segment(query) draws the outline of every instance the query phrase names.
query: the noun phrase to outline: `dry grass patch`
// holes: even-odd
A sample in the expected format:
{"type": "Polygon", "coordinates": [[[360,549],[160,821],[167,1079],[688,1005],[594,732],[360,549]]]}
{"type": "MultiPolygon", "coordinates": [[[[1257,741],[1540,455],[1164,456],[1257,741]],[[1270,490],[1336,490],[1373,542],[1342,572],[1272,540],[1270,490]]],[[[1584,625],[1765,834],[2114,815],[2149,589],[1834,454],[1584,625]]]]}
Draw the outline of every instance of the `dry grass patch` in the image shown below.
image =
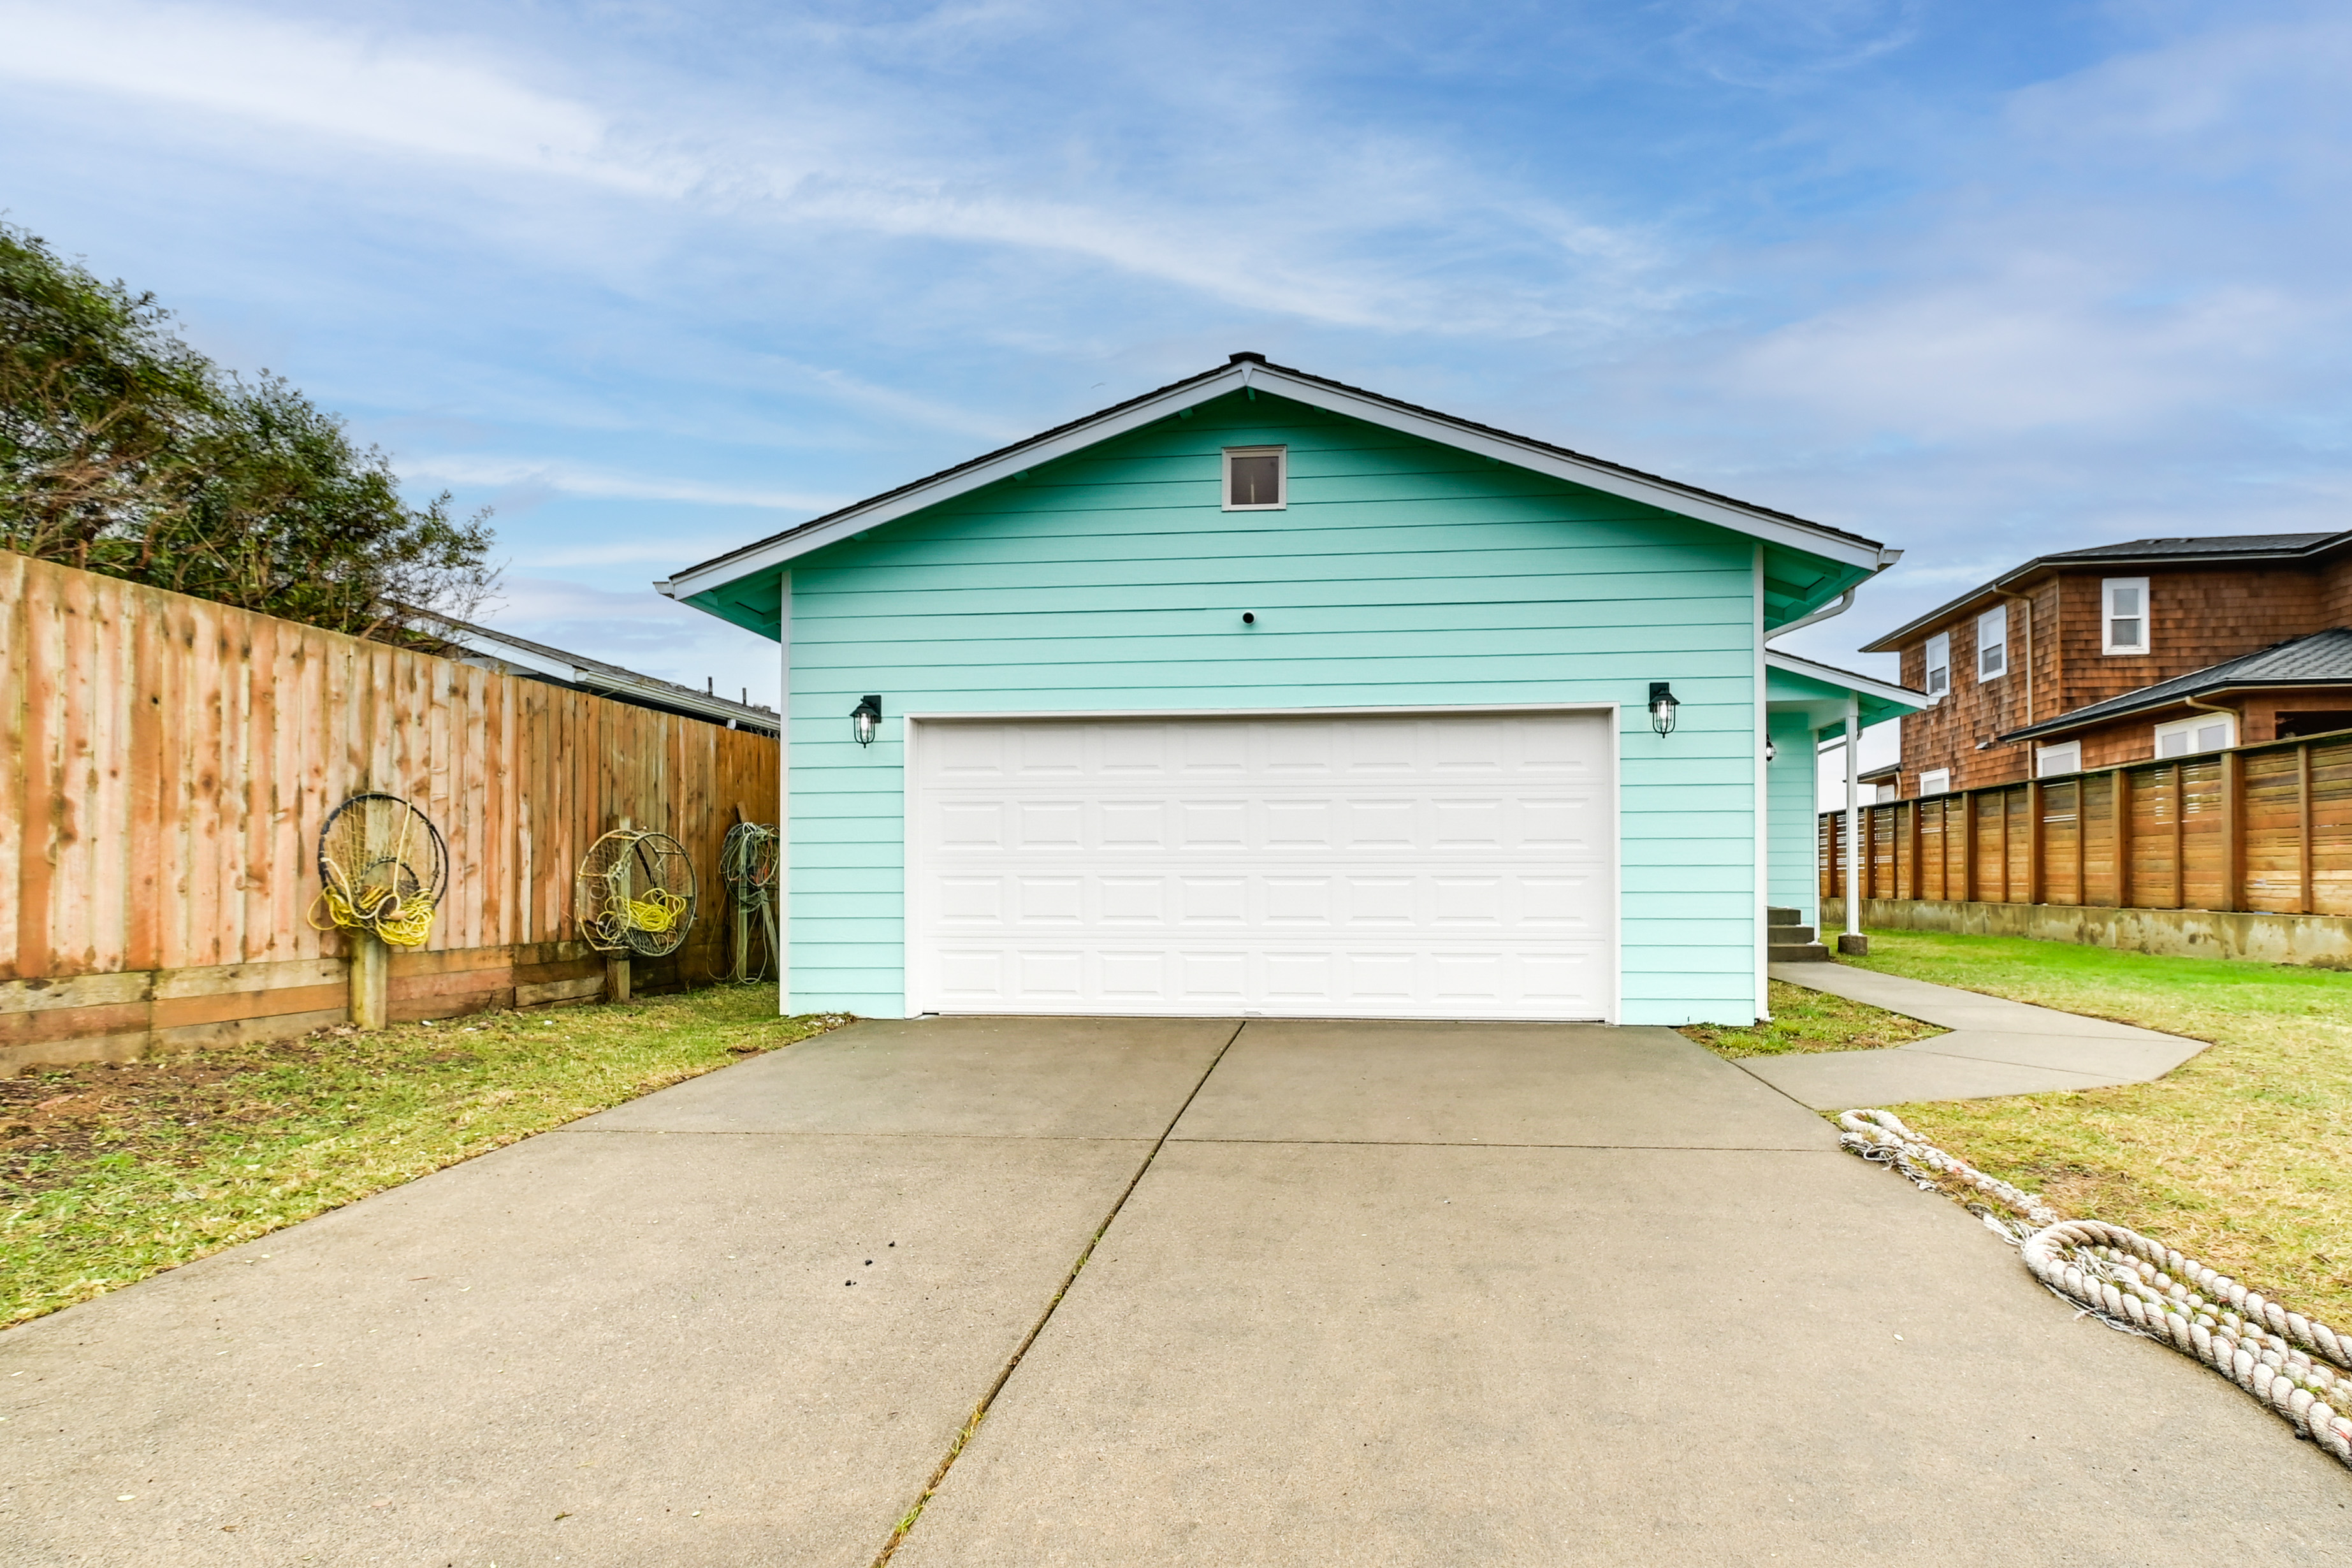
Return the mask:
{"type": "Polygon", "coordinates": [[[625,1005],[494,1015],[162,1057],[137,1063],[40,1069],[0,1084],[0,1324],[39,1316],[735,1060],[803,1039],[845,1020],[836,1016],[779,1018],[773,984],[725,987],[625,1005]]]}
{"type": "Polygon", "coordinates": [[[1867,1005],[1776,980],[1769,981],[1769,1005],[1774,1016],[1770,1021],[1748,1027],[1698,1025],[1683,1027],[1680,1033],[1727,1058],[1793,1053],[1885,1048],[1944,1033],[1943,1028],[1867,1005]]]}
{"type": "Polygon", "coordinates": [[[2157,956],[2029,940],[1874,931],[1866,967],[2214,1042],[2203,1054],[2158,1082],[2077,1092],[1889,1107],[1925,1137],[1987,1171],[2042,1194],[2063,1214],[2127,1225],[2339,1326],[2352,1325],[2352,973],[2247,962],[2157,956]]]}

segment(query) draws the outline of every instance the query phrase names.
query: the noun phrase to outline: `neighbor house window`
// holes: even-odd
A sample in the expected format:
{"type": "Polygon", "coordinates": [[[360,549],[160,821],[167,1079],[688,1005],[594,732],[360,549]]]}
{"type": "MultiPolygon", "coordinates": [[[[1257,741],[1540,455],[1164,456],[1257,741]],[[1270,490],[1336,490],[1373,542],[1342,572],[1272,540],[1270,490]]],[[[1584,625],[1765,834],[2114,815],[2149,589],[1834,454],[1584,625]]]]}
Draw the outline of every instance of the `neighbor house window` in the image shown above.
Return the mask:
{"type": "Polygon", "coordinates": [[[2155,726],[2156,755],[2160,758],[2177,757],[2229,748],[2236,743],[2234,718],[2226,714],[2200,714],[2155,726]]]}
{"type": "Polygon", "coordinates": [[[1927,639],[1925,653],[1924,692],[1931,698],[1940,697],[1950,690],[1950,636],[1947,633],[1940,633],[1927,639]]]}
{"type": "Polygon", "coordinates": [[[1950,793],[1950,769],[1924,770],[1919,776],[1919,794],[1921,798],[1950,793]]]}
{"type": "Polygon", "coordinates": [[[1286,448],[1280,447],[1225,448],[1223,454],[1225,476],[1224,510],[1276,510],[1286,506],[1286,448]]]}
{"type": "Polygon", "coordinates": [[[2004,676],[2007,668],[2008,611],[2005,605],[1982,614],[1977,620],[1977,677],[1979,681],[1988,681],[2004,676]]]}
{"type": "Polygon", "coordinates": [[[2082,772],[2082,743],[2078,741],[2039,747],[2037,754],[2036,777],[2045,777],[2082,772]]]}
{"type": "Polygon", "coordinates": [[[2103,604],[2104,653],[2110,655],[2138,655],[2149,651],[2148,579],[2105,579],[2102,585],[2103,604]]]}

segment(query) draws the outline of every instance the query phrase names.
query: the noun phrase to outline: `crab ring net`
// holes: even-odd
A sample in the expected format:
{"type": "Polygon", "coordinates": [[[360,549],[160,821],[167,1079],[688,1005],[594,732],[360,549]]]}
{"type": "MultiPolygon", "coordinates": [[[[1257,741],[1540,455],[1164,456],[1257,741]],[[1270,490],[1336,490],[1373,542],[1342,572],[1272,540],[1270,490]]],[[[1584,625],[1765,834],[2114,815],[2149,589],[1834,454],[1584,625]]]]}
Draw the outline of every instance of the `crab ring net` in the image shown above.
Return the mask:
{"type": "Polygon", "coordinates": [[[413,948],[425,945],[448,884],[446,842],[429,818],[407,801],[387,794],[369,792],[346,799],[327,816],[318,841],[317,860],[321,887],[309,915],[314,928],[368,931],[391,945],[413,948]]]}
{"type": "Polygon", "coordinates": [[[658,957],[674,952],[683,944],[698,912],[698,886],[691,860],[681,845],[667,834],[645,830],[617,829],[597,839],[582,861],[575,880],[575,913],[583,938],[595,950],[658,957]]]}

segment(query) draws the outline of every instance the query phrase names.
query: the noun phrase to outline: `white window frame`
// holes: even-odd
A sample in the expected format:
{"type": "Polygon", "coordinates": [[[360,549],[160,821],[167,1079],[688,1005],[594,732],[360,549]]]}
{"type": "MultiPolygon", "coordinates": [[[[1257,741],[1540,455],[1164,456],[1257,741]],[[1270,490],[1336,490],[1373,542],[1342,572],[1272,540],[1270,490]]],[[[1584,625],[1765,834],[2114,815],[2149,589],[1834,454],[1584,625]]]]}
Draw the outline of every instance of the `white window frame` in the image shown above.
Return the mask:
{"type": "Polygon", "coordinates": [[[2082,742],[2078,740],[2037,747],[2035,777],[2043,778],[2083,772],[2082,742]]]}
{"type": "Polygon", "coordinates": [[[1937,700],[1949,693],[1951,687],[1950,649],[1950,634],[1946,632],[1927,637],[1924,649],[1923,691],[1932,700],[1937,700]]]}
{"type": "Polygon", "coordinates": [[[1921,798],[1951,793],[1950,769],[1944,768],[1922,771],[1918,777],[1918,792],[1921,798]]]}
{"type": "Polygon", "coordinates": [[[2189,717],[2155,725],[2153,734],[2156,755],[2159,760],[2204,754],[2235,746],[2239,742],[2236,715],[2229,713],[2200,712],[2189,717]],[[2200,744],[2197,738],[2199,731],[2217,725],[2224,729],[2224,738],[2220,747],[2200,744]],[[2165,742],[2173,736],[2185,736],[2185,743],[2179,748],[2168,751],[2165,742]]]}
{"type": "Polygon", "coordinates": [[[2147,655],[2152,649],[2152,617],[2150,614],[2149,579],[2144,578],[2104,579],[2101,587],[2103,654],[2109,656],[2139,657],[2147,655]],[[2119,645],[2114,635],[2115,623],[2119,619],[2135,619],[2140,626],[2141,639],[2137,645],[2119,645]],[[2139,609],[2135,616],[2119,616],[2115,610],[2115,595],[2120,590],[2137,590],[2139,609]]]}
{"type": "Polygon", "coordinates": [[[1222,510],[1229,511],[1247,511],[1286,510],[1287,502],[1287,446],[1249,446],[1223,448],[1221,466],[1221,493],[1222,510]],[[1260,457],[1272,456],[1276,458],[1276,500],[1270,503],[1237,503],[1234,501],[1233,461],[1237,457],[1260,457]]]}
{"type": "Polygon", "coordinates": [[[2005,603],[1981,614],[1976,620],[1976,678],[1979,684],[2004,678],[2009,671],[2008,647],[2008,608],[2005,603]],[[1988,651],[1999,650],[2000,668],[1988,671],[1986,656],[1988,651]]]}

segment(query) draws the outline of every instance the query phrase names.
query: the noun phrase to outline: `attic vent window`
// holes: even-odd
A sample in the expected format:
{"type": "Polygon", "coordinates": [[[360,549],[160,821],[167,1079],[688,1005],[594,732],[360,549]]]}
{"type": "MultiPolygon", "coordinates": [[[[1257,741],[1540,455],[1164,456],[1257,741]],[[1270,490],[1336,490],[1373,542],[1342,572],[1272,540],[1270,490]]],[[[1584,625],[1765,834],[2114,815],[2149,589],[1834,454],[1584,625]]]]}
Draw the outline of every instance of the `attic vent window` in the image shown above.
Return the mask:
{"type": "Polygon", "coordinates": [[[1279,510],[1286,505],[1286,447],[1252,447],[1224,448],[1224,510],[1279,510]]]}

